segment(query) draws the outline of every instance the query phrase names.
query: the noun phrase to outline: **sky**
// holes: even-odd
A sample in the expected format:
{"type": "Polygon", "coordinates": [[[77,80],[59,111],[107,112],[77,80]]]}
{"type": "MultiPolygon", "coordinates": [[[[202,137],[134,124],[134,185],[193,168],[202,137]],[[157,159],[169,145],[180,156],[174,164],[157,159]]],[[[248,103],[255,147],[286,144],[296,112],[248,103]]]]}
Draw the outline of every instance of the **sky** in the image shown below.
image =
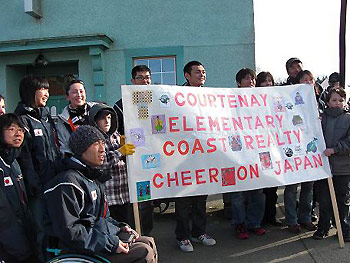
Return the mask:
{"type": "Polygon", "coordinates": [[[285,63],[290,57],[298,57],[303,63],[303,68],[311,71],[315,77],[329,76],[332,72],[339,71],[339,36],[340,14],[340,0],[254,0],[255,39],[256,53],[256,64],[257,74],[261,71],[270,71],[276,80],[282,80],[287,78],[285,63]]]}

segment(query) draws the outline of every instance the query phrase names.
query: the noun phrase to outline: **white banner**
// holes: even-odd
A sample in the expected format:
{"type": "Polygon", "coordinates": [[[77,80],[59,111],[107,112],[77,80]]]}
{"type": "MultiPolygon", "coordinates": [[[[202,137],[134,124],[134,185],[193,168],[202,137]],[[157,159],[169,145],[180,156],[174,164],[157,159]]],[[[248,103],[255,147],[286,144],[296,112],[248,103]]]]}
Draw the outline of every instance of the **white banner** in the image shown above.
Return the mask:
{"type": "Polygon", "coordinates": [[[127,142],[132,142],[136,147],[136,154],[127,157],[129,187],[131,202],[135,202],[153,199],[240,191],[291,184],[306,181],[312,181],[328,177],[331,174],[327,157],[322,154],[325,146],[312,85],[301,85],[260,88],[212,88],[179,86],[151,85],[149,86],[122,86],[122,91],[125,131],[127,142]]]}

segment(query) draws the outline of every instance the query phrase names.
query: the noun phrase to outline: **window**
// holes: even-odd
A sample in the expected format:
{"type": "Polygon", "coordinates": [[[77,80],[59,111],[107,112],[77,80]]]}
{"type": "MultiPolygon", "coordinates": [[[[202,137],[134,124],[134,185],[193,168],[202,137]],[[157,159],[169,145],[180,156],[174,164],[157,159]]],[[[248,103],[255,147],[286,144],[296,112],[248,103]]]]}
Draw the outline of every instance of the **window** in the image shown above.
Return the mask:
{"type": "Polygon", "coordinates": [[[152,84],[157,84],[176,85],[176,64],[175,57],[149,57],[145,58],[133,58],[134,66],[139,65],[146,65],[150,68],[151,72],[152,84]]]}

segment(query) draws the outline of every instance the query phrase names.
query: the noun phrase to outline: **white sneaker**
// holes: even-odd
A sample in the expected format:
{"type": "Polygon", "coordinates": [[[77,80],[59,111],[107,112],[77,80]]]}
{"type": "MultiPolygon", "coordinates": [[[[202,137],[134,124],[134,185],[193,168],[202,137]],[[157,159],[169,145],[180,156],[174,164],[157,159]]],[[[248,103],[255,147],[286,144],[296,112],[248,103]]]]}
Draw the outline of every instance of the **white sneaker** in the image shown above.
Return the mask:
{"type": "Polygon", "coordinates": [[[191,240],[186,239],[188,240],[184,240],[178,241],[178,244],[181,251],[186,252],[193,252],[194,250],[192,245],[190,241],[191,240]]]}
{"type": "Polygon", "coordinates": [[[203,245],[212,246],[216,244],[216,241],[208,235],[207,234],[203,234],[201,235],[197,238],[192,238],[192,241],[199,243],[202,243],[203,245]]]}

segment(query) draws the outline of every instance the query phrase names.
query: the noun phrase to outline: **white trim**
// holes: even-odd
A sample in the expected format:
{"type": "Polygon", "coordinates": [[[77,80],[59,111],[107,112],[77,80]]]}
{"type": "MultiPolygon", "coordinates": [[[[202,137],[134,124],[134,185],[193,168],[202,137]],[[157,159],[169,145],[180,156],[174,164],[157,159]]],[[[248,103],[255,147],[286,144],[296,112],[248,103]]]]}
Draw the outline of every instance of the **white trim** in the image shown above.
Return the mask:
{"type": "Polygon", "coordinates": [[[0,155],[0,158],[3,163],[6,167],[11,168],[11,166],[6,163],[2,158],[0,155]]]}
{"type": "Polygon", "coordinates": [[[81,161],[77,159],[73,156],[71,158],[72,162],[73,161],[85,167],[87,166],[81,162],[81,161]]]}
{"type": "Polygon", "coordinates": [[[35,121],[39,123],[40,123],[42,122],[37,119],[33,117],[28,114],[25,116],[27,116],[35,121]]]}
{"type": "Polygon", "coordinates": [[[44,191],[44,195],[45,194],[49,193],[53,191],[58,187],[62,185],[67,185],[72,186],[80,191],[82,196],[82,207],[79,212],[79,214],[81,213],[84,208],[85,204],[84,201],[84,197],[85,193],[84,192],[81,188],[76,185],[72,183],[64,182],[65,183],[60,183],[53,187],[44,191]]]}

